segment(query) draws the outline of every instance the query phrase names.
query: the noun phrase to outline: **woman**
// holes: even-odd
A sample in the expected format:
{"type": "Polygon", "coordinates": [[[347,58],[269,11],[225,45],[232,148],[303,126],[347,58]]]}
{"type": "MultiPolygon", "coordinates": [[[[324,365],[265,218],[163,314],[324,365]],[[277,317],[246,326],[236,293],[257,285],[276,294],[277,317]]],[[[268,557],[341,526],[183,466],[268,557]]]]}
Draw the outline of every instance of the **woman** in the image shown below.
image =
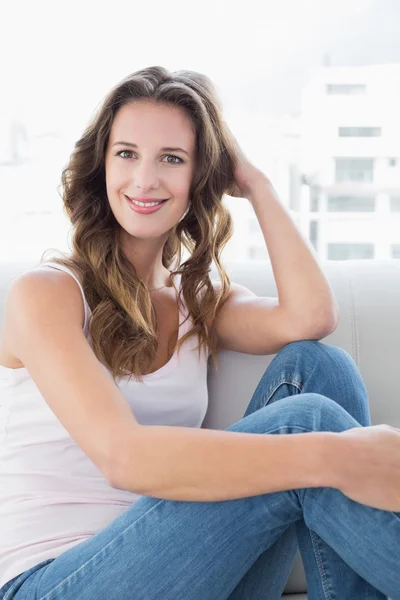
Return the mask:
{"type": "Polygon", "coordinates": [[[199,73],[152,67],[133,73],[112,89],[77,144],[62,177],[64,206],[73,226],[72,256],[45,261],[16,280],[8,293],[0,359],[0,380],[5,419],[2,462],[7,468],[2,485],[0,525],[4,540],[0,552],[1,596],[2,600],[55,599],[232,600],[281,597],[299,544],[311,598],[400,598],[399,551],[400,511],[400,431],[385,425],[371,427],[367,392],[356,364],[343,349],[318,343],[337,326],[337,306],[322,272],[277,199],[268,178],[246,159],[222,118],[222,110],[210,80],[199,73]],[[207,358],[221,348],[257,354],[276,354],[260,381],[243,418],[224,432],[200,428],[207,409],[207,358]],[[225,193],[250,200],[262,227],[278,284],[279,304],[230,282],[220,260],[220,252],[232,234],[232,220],[221,200],[225,193]],[[221,284],[210,281],[209,272],[213,259],[221,276],[221,284]],[[182,244],[190,255],[182,264],[182,244]]]}

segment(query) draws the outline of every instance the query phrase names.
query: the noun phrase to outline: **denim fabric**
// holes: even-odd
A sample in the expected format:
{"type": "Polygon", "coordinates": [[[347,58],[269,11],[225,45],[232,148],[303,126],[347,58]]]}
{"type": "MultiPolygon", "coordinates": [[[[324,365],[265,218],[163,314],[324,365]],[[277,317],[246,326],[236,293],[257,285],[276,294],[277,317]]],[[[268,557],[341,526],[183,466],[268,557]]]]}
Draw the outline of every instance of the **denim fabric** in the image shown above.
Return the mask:
{"type": "MultiPolygon", "coordinates": [[[[97,534],[55,558],[36,565],[7,583],[0,591],[1,600],[279,600],[292,568],[297,549],[300,549],[307,579],[309,600],[362,600],[383,599],[400,600],[400,513],[379,510],[353,501],[334,487],[296,489],[218,502],[189,502],[168,500],[144,496],[97,534]]],[[[349,354],[340,348],[313,340],[301,340],[287,345],[275,356],[261,378],[243,418],[229,427],[227,431],[267,434],[287,434],[320,431],[342,431],[371,424],[367,391],[358,368],[349,354]]]]}

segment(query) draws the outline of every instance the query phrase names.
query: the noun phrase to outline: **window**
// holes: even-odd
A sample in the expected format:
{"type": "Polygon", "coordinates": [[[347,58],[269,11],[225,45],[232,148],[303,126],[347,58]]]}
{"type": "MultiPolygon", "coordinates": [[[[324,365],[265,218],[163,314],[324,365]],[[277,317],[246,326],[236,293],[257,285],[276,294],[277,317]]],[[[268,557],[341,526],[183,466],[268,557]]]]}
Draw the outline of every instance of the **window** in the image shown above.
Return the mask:
{"type": "Polygon", "coordinates": [[[336,171],[335,176],[335,180],[337,183],[342,182],[350,182],[354,181],[363,182],[373,181],[374,158],[336,158],[335,163],[336,171]]]}
{"type": "Polygon", "coordinates": [[[328,260],[339,260],[362,259],[374,259],[374,244],[362,243],[328,243],[327,248],[328,246],[328,260]]]}
{"type": "Polygon", "coordinates": [[[318,240],[319,226],[319,222],[316,220],[311,220],[309,224],[309,239],[317,252],[318,249],[318,240]]]}
{"type": "Polygon", "coordinates": [[[390,199],[390,212],[400,212],[400,195],[396,196],[391,196],[390,199]]]}
{"type": "MultiPolygon", "coordinates": [[[[322,261],[327,258],[328,244],[344,244],[373,242],[378,259],[390,259],[390,244],[400,244],[400,39],[397,24],[400,20],[400,1],[354,0],[317,2],[268,2],[269,14],[276,35],[263,35],[265,28],[261,11],[252,19],[252,28],[246,28],[229,61],[216,62],[214,48],[203,44],[192,44],[191,64],[210,79],[220,116],[257,172],[270,181],[282,206],[322,261]],[[319,59],[308,49],[321,46],[321,33],[325,38],[319,59]],[[261,44],[255,55],[252,43],[255,38],[261,44]],[[243,72],[233,80],[238,65],[243,72]],[[267,86],[265,56],[268,60],[267,86]],[[257,60],[254,70],[247,66],[257,60]],[[371,39],[372,32],[382,37],[371,39]],[[371,32],[365,25],[372,23],[371,32]]],[[[119,191],[106,182],[104,156],[106,137],[94,133],[95,123],[115,87],[146,67],[158,55],[172,70],[179,69],[179,44],[194,14],[199,25],[209,24],[209,10],[187,10],[178,21],[165,4],[165,16],[155,24],[169,30],[168,46],[163,35],[155,35],[152,47],[146,46],[144,28],[135,32],[136,45],[141,47],[132,65],[132,52],[121,52],[121,35],[129,33],[138,8],[133,2],[127,3],[123,21],[99,2],[96,6],[96,28],[92,26],[93,10],[81,1],[74,12],[68,4],[68,24],[60,31],[58,15],[48,15],[30,28],[30,14],[23,24],[19,2],[7,1],[7,25],[0,33],[5,48],[12,48],[16,32],[24,31],[14,52],[3,53],[3,92],[0,97],[0,263],[38,263],[44,254],[56,257],[59,251],[71,256],[74,228],[64,201],[74,176],[67,169],[85,134],[96,138],[95,152],[101,151],[87,186],[72,185],[88,207],[102,201],[118,231],[122,228],[106,202],[122,192],[132,195],[142,179],[144,195],[173,195],[172,179],[185,185],[189,165],[171,164],[164,155],[151,159],[134,131],[121,138],[141,145],[137,153],[113,157],[116,167],[127,170],[119,191]],[[108,56],[92,62],[93,46],[108,56]],[[107,33],[107,47],[98,44],[102,26],[107,33]],[[52,61],[43,61],[43,53],[51,47],[52,61]],[[71,44],[71,39],[81,40],[84,30],[86,44],[71,44]],[[68,86],[64,85],[67,62],[68,86]]],[[[269,251],[251,200],[231,197],[219,187],[233,177],[229,147],[203,148],[204,135],[195,135],[194,153],[198,159],[200,150],[207,155],[203,174],[198,173],[193,156],[192,184],[186,191],[189,198],[195,192],[198,204],[221,203],[233,220],[231,233],[220,249],[221,262],[268,262],[269,251]],[[219,163],[210,168],[210,156],[217,150],[219,163]],[[218,189],[222,197],[213,197],[218,189]]],[[[177,132],[169,129],[164,140],[156,127],[153,143],[174,147],[182,145],[177,132]]],[[[190,258],[193,240],[182,233],[181,260],[190,258]]],[[[226,27],[225,10],[213,11],[213,28],[226,27]]],[[[243,24],[242,11],[230,11],[231,30],[243,24]]],[[[197,216],[184,220],[189,226],[188,236],[196,238],[197,216]]],[[[139,10],[150,8],[150,17],[155,13],[153,4],[143,2],[139,10]]],[[[153,216],[138,216],[136,220],[151,223],[153,216]]],[[[219,126],[214,115],[210,116],[212,129],[219,126]]],[[[142,22],[148,21],[147,15],[139,14],[142,22]]],[[[115,110],[121,107],[120,95],[115,110]]],[[[93,151],[88,143],[86,154],[93,151]]]]}
{"type": "Polygon", "coordinates": [[[339,137],[381,137],[381,127],[338,127],[338,133],[339,137]]]}
{"type": "Polygon", "coordinates": [[[375,196],[333,196],[329,195],[327,201],[327,212],[375,212],[375,196]]]}
{"type": "Polygon", "coordinates": [[[312,187],[310,189],[310,212],[319,212],[320,208],[320,193],[318,188],[312,187]]]}
{"type": "Polygon", "coordinates": [[[366,84],[327,84],[326,89],[328,95],[345,95],[366,94],[366,84]]]}

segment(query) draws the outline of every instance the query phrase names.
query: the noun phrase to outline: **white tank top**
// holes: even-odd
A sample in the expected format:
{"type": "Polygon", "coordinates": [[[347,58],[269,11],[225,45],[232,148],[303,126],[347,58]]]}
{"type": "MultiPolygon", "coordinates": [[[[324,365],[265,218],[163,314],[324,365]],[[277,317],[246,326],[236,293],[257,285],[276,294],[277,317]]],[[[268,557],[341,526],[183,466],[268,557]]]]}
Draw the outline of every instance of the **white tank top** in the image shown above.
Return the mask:
{"type": "MultiPolygon", "coordinates": [[[[141,496],[133,492],[112,488],[101,472],[76,443],[51,410],[25,367],[15,369],[0,366],[0,588],[14,577],[42,561],[53,558],[94,535],[131,506],[141,496]]],[[[210,351],[201,350],[201,360],[195,347],[198,342],[197,336],[193,336],[182,345],[179,355],[175,352],[168,363],[153,373],[144,375],[142,384],[134,377],[117,379],[118,386],[130,405],[138,422],[144,425],[163,425],[201,428],[208,407],[207,366],[210,351]]],[[[47,261],[37,268],[56,268],[67,272],[75,278],[81,290],[85,309],[84,331],[89,343],[88,322],[90,311],[81,284],[73,271],[61,265],[47,261]]],[[[182,294],[182,305],[178,340],[192,327],[192,318],[185,320],[187,311],[182,294]]]]}

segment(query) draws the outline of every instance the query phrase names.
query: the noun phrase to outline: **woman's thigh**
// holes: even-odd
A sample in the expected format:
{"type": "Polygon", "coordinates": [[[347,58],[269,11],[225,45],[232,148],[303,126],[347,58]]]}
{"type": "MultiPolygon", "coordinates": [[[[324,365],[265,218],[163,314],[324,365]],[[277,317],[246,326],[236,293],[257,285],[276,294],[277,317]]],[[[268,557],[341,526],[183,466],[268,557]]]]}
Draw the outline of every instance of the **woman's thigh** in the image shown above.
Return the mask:
{"type": "MultiPolygon", "coordinates": [[[[303,517],[302,508],[297,491],[290,490],[231,500],[211,502],[191,502],[175,501],[143,496],[105,528],[89,539],[62,554],[29,577],[19,587],[17,579],[3,600],[29,600],[34,597],[38,600],[95,600],[102,598],[109,600],[180,600],[225,600],[262,553],[273,545],[292,524],[303,517]]],[[[256,411],[230,426],[227,430],[254,433],[303,433],[315,430],[315,423],[321,423],[324,430],[342,431],[359,425],[355,419],[333,401],[319,394],[301,394],[295,404],[290,397],[256,411]]]]}

